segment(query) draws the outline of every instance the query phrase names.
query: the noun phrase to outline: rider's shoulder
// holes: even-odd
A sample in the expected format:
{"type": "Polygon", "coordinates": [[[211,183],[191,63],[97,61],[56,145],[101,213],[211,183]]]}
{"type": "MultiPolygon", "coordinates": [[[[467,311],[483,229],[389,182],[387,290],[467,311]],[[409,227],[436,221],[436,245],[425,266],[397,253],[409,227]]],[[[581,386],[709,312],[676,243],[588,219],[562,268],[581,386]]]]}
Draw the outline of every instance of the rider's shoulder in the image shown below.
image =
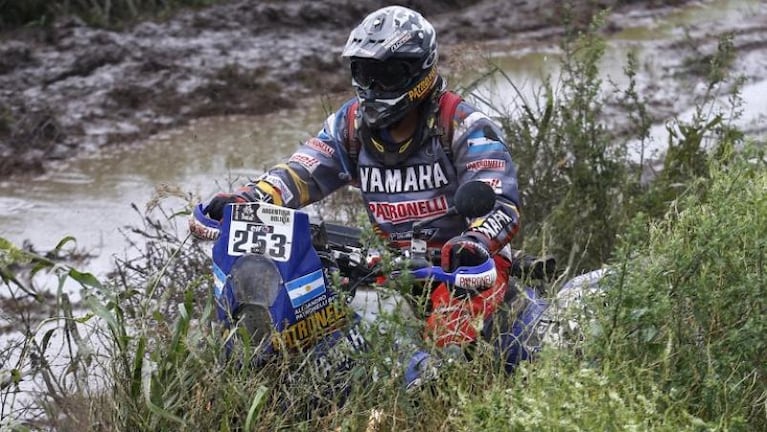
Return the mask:
{"type": "Polygon", "coordinates": [[[351,114],[350,112],[353,105],[358,101],[353,97],[348,99],[341,103],[335,111],[330,111],[329,118],[346,118],[347,114],[351,114]]]}
{"type": "Polygon", "coordinates": [[[340,106],[340,108],[336,111],[337,115],[341,115],[346,116],[348,112],[348,114],[354,114],[349,111],[353,108],[353,105],[357,104],[358,101],[356,97],[351,97],[343,102],[340,106]]]}
{"type": "Polygon", "coordinates": [[[479,109],[469,101],[463,100],[457,105],[453,118],[453,122],[455,126],[454,137],[462,137],[467,132],[482,129],[489,125],[498,126],[496,122],[488,115],[479,109]]]}
{"type": "Polygon", "coordinates": [[[355,115],[354,110],[357,99],[353,97],[348,99],[341,104],[337,110],[333,112],[328,116],[328,120],[332,123],[336,121],[341,122],[347,121],[348,117],[355,115]]]}
{"type": "Polygon", "coordinates": [[[353,114],[350,109],[356,100],[356,98],[350,98],[344,102],[334,111],[330,112],[325,121],[324,127],[324,131],[328,134],[335,136],[337,133],[341,133],[348,124],[348,116],[353,114]]]}

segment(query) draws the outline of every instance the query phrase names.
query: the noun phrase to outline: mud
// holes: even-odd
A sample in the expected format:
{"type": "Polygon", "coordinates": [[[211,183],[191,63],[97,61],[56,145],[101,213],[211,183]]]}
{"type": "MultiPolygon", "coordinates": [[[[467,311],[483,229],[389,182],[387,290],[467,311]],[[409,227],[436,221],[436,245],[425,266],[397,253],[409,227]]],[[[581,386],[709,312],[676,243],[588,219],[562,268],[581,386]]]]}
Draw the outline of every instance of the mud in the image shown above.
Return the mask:
{"type": "MultiPolygon", "coordinates": [[[[181,11],[168,20],[141,22],[123,30],[93,29],[74,17],[61,18],[48,27],[20,29],[0,35],[0,176],[42,173],[50,163],[114,145],[129,145],[164,129],[179,126],[197,117],[233,114],[256,115],[294,106],[308,95],[349,91],[349,76],[339,53],[351,28],[367,13],[385,2],[369,0],[350,2],[346,0],[255,1],[235,0],[204,9],[181,11]]],[[[437,28],[443,61],[449,60],[453,48],[471,42],[513,40],[516,47],[555,42],[563,32],[561,2],[529,0],[438,1],[401,2],[421,10],[437,28]]],[[[577,19],[584,23],[596,8],[616,6],[606,26],[611,32],[645,19],[672,11],[686,0],[664,1],[607,1],[576,0],[577,19]]],[[[751,50],[764,49],[764,24],[754,38],[751,50]]]]}

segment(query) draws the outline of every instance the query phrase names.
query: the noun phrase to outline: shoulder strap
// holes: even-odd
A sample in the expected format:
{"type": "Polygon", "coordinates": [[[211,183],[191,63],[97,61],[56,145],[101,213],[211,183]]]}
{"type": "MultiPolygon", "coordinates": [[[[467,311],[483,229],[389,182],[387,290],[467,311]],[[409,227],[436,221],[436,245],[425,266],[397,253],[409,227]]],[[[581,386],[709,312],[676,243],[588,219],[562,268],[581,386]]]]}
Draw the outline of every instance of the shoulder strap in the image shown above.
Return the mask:
{"type": "Polygon", "coordinates": [[[463,98],[457,93],[450,91],[446,91],[441,96],[439,102],[439,110],[438,125],[441,132],[440,141],[444,150],[450,159],[452,159],[452,146],[454,127],[454,116],[458,105],[462,102],[463,98]]]}
{"type": "Polygon", "coordinates": [[[347,153],[352,164],[355,170],[361,145],[356,129],[356,120],[357,110],[359,102],[356,99],[349,107],[346,114],[347,126],[347,130],[345,134],[346,139],[345,142],[347,153]]]}

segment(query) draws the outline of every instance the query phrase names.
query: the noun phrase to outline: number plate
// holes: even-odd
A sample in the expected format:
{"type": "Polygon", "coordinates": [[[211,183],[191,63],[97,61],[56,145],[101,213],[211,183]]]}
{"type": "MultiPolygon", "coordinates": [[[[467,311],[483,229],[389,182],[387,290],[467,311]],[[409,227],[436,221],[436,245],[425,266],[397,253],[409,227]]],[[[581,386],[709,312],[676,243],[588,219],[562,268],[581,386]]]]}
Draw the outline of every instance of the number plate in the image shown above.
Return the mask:
{"type": "Polygon", "coordinates": [[[233,204],[229,231],[228,254],[234,256],[252,253],[265,255],[277,261],[284,262],[288,261],[291,253],[293,230],[295,219],[294,210],[263,203],[233,204]]]}

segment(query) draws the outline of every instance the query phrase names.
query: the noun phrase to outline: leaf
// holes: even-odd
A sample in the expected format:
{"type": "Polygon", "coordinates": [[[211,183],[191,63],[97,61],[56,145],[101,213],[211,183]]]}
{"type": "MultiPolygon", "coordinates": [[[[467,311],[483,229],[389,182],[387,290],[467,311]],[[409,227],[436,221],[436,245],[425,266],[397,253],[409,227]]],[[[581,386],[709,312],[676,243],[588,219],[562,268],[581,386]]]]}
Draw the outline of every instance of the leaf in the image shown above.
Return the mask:
{"type": "Polygon", "coordinates": [[[131,288],[126,288],[125,290],[117,294],[117,299],[125,301],[129,300],[135,296],[138,295],[143,294],[139,290],[131,288]]]}
{"type": "Polygon", "coordinates": [[[138,340],[134,361],[132,375],[132,381],[130,394],[133,399],[138,398],[140,394],[142,381],[141,382],[146,343],[146,336],[141,336],[138,340]]]}
{"type": "Polygon", "coordinates": [[[71,278],[75,280],[85,287],[90,287],[98,289],[103,288],[100,282],[93,274],[85,272],[81,272],[71,267],[68,274],[71,278]]]}
{"type": "Polygon", "coordinates": [[[86,303],[93,312],[99,317],[105,321],[112,334],[114,339],[118,344],[120,350],[124,352],[127,343],[123,337],[127,332],[122,322],[118,316],[119,311],[118,307],[110,302],[106,306],[102,304],[95,298],[89,295],[85,300],[86,303]],[[113,308],[115,309],[115,314],[110,310],[113,308]]]}
{"type": "Polygon", "coordinates": [[[251,403],[247,416],[245,426],[245,430],[253,430],[253,423],[265,401],[265,396],[268,390],[268,388],[262,385],[258,387],[258,388],[251,403]]]}
{"type": "Polygon", "coordinates": [[[641,333],[643,342],[649,342],[653,341],[658,334],[658,329],[653,326],[642,329],[641,333]]]}
{"type": "Polygon", "coordinates": [[[72,236],[66,236],[60,240],[54,248],[55,251],[60,251],[66,244],[71,242],[76,244],[76,239],[72,236]]]}
{"type": "Polygon", "coordinates": [[[146,405],[152,413],[159,416],[164,419],[186,426],[185,422],[179,417],[162,408],[154,403],[151,396],[152,384],[152,377],[156,369],[156,364],[149,361],[144,361],[142,365],[141,375],[142,391],[146,405]]]}
{"type": "Polygon", "coordinates": [[[0,267],[0,276],[7,285],[12,284],[28,295],[35,297],[38,295],[36,292],[24,286],[15,276],[12,272],[3,267],[0,267]]]}
{"type": "Polygon", "coordinates": [[[89,312],[82,317],[74,318],[74,321],[80,324],[82,324],[88,322],[91,318],[95,316],[95,314],[91,312],[89,312]]]}
{"type": "Polygon", "coordinates": [[[45,260],[41,260],[35,259],[35,264],[31,270],[30,271],[31,275],[35,275],[39,272],[46,269],[52,269],[56,266],[53,262],[45,260]]]}
{"type": "Polygon", "coordinates": [[[45,334],[42,340],[41,353],[45,353],[49,342],[51,337],[55,331],[57,329],[55,328],[48,330],[45,334]]]}

